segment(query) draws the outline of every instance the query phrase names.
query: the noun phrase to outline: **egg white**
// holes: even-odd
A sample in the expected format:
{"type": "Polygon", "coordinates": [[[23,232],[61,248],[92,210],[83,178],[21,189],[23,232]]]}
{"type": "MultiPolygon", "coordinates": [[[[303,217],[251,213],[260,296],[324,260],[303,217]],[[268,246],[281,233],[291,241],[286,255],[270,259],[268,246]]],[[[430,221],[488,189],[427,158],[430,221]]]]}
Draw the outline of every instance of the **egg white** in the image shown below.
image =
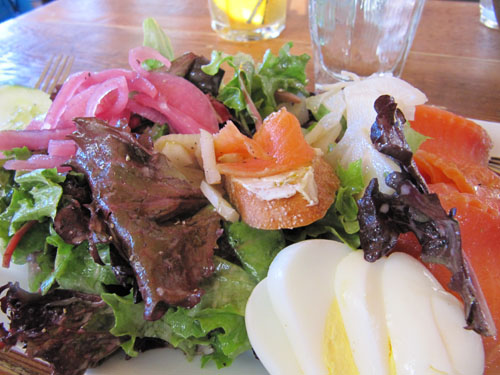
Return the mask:
{"type": "Polygon", "coordinates": [[[374,282],[383,266],[383,262],[370,263],[364,260],[363,251],[353,251],[338,264],[335,282],[335,291],[340,311],[348,337],[351,350],[356,364],[360,374],[381,375],[389,374],[389,363],[390,355],[388,331],[386,325],[379,323],[385,320],[385,313],[382,302],[382,293],[379,282],[374,282]]]}
{"type": "Polygon", "coordinates": [[[381,280],[386,322],[391,342],[396,369],[398,375],[455,374],[435,320],[431,300],[431,296],[434,291],[443,292],[442,288],[432,275],[419,261],[404,253],[394,253],[385,261],[381,280]]]}
{"type": "Polygon", "coordinates": [[[299,375],[303,374],[298,364],[294,353],[279,319],[276,315],[272,306],[272,302],[268,292],[267,279],[263,279],[254,289],[247,303],[245,318],[249,339],[261,362],[270,374],[276,374],[299,375]]]}
{"type": "Polygon", "coordinates": [[[449,354],[451,363],[457,374],[463,375],[476,374],[482,374],[485,362],[481,337],[472,330],[463,329],[465,322],[463,310],[463,305],[454,297],[448,293],[444,292],[437,292],[432,295],[431,301],[435,317],[439,331],[449,354]]]}
{"type": "Polygon", "coordinates": [[[273,308],[284,329],[302,371],[306,374],[326,374],[327,370],[323,357],[323,337],[327,313],[334,296],[334,286],[335,271],[340,260],[351,251],[347,246],[333,241],[323,240],[310,240],[294,244],[281,251],[271,264],[267,279],[268,291],[271,298],[273,308]]]}
{"type": "Polygon", "coordinates": [[[292,245],[281,251],[271,265],[267,278],[256,287],[247,303],[246,320],[248,335],[254,350],[268,371],[273,375],[328,374],[330,369],[342,369],[363,375],[411,375],[443,374],[454,375],[480,375],[484,367],[484,353],[480,335],[464,329],[465,323],[462,304],[454,297],[443,289],[434,277],[419,261],[404,253],[396,253],[370,264],[364,260],[362,251],[353,251],[344,244],[326,240],[309,240],[292,245]],[[346,334],[335,348],[337,355],[329,358],[341,358],[345,355],[352,355],[355,365],[335,366],[326,363],[325,332],[329,338],[327,327],[334,333],[344,329],[346,334]],[[328,311],[337,311],[337,319],[333,324],[328,311]]]}

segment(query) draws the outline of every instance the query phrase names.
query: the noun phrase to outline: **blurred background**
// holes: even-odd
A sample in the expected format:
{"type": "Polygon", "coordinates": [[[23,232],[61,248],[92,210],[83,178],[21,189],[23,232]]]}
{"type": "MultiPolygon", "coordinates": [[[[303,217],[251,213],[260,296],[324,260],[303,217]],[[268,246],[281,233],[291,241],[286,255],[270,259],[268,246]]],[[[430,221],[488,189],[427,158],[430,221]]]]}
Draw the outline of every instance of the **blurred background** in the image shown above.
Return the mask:
{"type": "MultiPolygon", "coordinates": [[[[10,18],[12,18],[29,11],[35,8],[56,0],[0,0],[0,23],[10,18]]],[[[461,0],[464,1],[479,2],[479,0],[461,0]]]]}

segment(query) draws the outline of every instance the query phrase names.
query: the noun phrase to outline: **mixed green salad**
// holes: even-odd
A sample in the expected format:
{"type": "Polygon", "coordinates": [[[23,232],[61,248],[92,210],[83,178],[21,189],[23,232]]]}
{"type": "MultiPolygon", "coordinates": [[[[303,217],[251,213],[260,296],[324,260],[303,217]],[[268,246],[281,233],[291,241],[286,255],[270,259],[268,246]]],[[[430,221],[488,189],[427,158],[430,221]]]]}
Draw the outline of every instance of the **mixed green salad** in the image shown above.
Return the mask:
{"type": "MultiPolygon", "coordinates": [[[[2,118],[0,141],[0,242],[4,268],[13,263],[29,268],[29,293],[13,283],[0,287],[2,311],[10,318],[10,327],[0,326],[0,349],[23,343],[28,355],[49,361],[54,374],[82,374],[121,349],[131,358],[146,350],[166,346],[182,350],[189,360],[201,354],[201,366],[213,361],[218,368],[227,367],[241,354],[251,349],[245,326],[245,305],[254,287],[265,278],[275,256],[287,245],[310,238],[323,238],[344,242],[353,249],[363,248],[366,257],[375,260],[389,252],[401,232],[413,231],[425,244],[423,254],[433,262],[445,263],[457,277],[456,289],[471,305],[477,301],[474,286],[464,269],[460,246],[449,253],[447,240],[457,235],[455,221],[430,197],[411,160],[412,153],[425,138],[412,131],[391,97],[381,94],[371,138],[353,118],[345,117],[335,104],[342,86],[315,97],[307,90],[306,66],[310,56],[291,54],[292,43],[285,44],[276,55],[268,50],[259,64],[243,52],[232,56],[215,50],[210,60],[191,52],[175,58],[169,39],[153,19],[144,21],[144,45],[130,51],[129,62],[132,70],[116,69],[96,73],[80,72],[71,76],[58,92],[43,119],[28,105],[6,111],[16,117],[2,118]],[[300,119],[304,135],[314,140],[326,159],[340,153],[342,161],[335,171],[340,181],[335,200],[323,218],[305,227],[277,230],[258,230],[240,221],[225,221],[218,215],[197,186],[180,171],[170,166],[165,156],[154,151],[154,141],[168,133],[200,133],[200,129],[215,133],[230,119],[244,135],[253,136],[265,117],[284,106],[300,119]],[[362,160],[363,154],[392,158],[388,169],[370,171],[362,160]],[[394,218],[373,208],[381,205],[391,207],[394,218]],[[387,193],[372,175],[394,188],[387,193]],[[334,129],[324,120],[337,116],[334,129]],[[226,66],[233,75],[223,84],[226,66]],[[399,190],[411,190],[410,198],[399,190]]],[[[25,88],[0,87],[0,95],[9,96],[11,105],[39,100],[40,92],[25,88]]],[[[468,323],[480,332],[484,326],[480,306],[468,315],[468,323]]]]}
{"type": "MultiPolygon", "coordinates": [[[[359,247],[357,208],[354,196],[364,189],[360,165],[358,161],[345,169],[338,169],[341,185],[336,201],[325,218],[310,226],[294,230],[265,231],[252,228],[242,222],[224,222],[213,260],[213,274],[201,282],[200,288],[205,292],[195,307],[167,306],[161,318],[153,321],[144,319],[145,307],[132,276],[121,272],[114,243],[97,243],[98,262],[87,238],[72,244],[62,238],[55,227],[61,227],[57,216],[75,197],[75,191],[89,195],[84,174],[74,170],[60,173],[57,168],[37,168],[30,171],[0,168],[0,242],[6,267],[10,262],[29,267],[29,290],[37,295],[28,295],[12,284],[6,300],[20,302],[32,309],[37,305],[37,317],[21,309],[11,313],[11,329],[3,329],[3,347],[17,340],[27,342],[27,351],[52,363],[55,373],[78,374],[97,364],[120,347],[131,358],[150,347],[169,346],[180,349],[190,358],[202,353],[201,366],[212,360],[219,367],[229,366],[238,355],[251,349],[245,330],[244,315],[246,302],[254,286],[266,276],[268,267],[276,254],[288,244],[310,237],[317,237],[341,239],[355,248],[359,247]],[[79,316],[86,311],[90,314],[83,321],[69,323],[62,317],[70,312],[79,316]],[[87,294],[106,302],[93,309],[80,294],[87,294]],[[52,310],[49,301],[55,301],[63,310],[52,310]],[[75,294],[61,296],[56,293],[68,290],[75,294]],[[64,366],[71,357],[72,370],[64,366]]],[[[214,50],[211,61],[191,69],[184,76],[202,88],[211,87],[212,98],[223,104],[233,120],[245,134],[253,134],[257,123],[280,106],[293,104],[280,102],[278,93],[288,92],[301,100],[309,96],[305,68],[309,59],[307,55],[295,56],[291,54],[292,43],[287,43],[275,56],[268,50],[260,63],[256,65],[251,56],[241,53],[231,56],[214,50]],[[222,74],[221,65],[224,61],[235,71],[226,85],[213,78],[222,74]]],[[[144,22],[144,43],[172,61],[172,67],[178,68],[186,55],[175,59],[168,38],[152,19],[144,22]]],[[[22,147],[3,151],[2,167],[9,161],[28,160],[42,151],[22,147]]],[[[140,131],[154,129],[153,139],[168,132],[169,127],[141,118],[140,131]]],[[[142,65],[148,71],[161,71],[167,68],[159,60],[151,59],[142,65]]],[[[42,94],[37,91],[27,89],[15,95],[23,102],[42,94]]],[[[2,129],[11,128],[14,120],[3,119],[2,129]]],[[[25,110],[17,110],[16,124],[19,129],[19,114],[28,115],[25,110]]],[[[82,205],[91,205],[92,197],[86,196],[82,205]]],[[[14,89],[6,86],[3,95],[11,95],[14,89]]],[[[303,124],[311,127],[320,116],[316,113],[317,119],[303,124]]],[[[24,119],[24,126],[29,125],[32,115],[24,119]]]]}

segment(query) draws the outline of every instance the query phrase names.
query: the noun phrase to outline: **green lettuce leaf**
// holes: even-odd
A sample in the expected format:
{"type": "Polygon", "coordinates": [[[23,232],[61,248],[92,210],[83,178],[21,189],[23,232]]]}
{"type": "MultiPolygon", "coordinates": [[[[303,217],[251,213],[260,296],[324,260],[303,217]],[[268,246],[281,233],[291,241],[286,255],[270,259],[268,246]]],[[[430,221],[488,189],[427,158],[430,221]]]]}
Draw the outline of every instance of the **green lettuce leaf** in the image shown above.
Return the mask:
{"type": "Polygon", "coordinates": [[[49,233],[49,225],[50,225],[48,220],[43,220],[45,221],[37,223],[26,233],[18,244],[13,254],[11,261],[15,264],[22,265],[28,263],[28,257],[32,254],[44,251],[45,245],[45,240],[49,233]]]}
{"type": "Polygon", "coordinates": [[[151,18],[148,18],[143,21],[143,35],[144,33],[143,45],[149,47],[156,49],[162,55],[171,61],[174,59],[174,54],[172,45],[170,39],[162,29],[155,19],[151,18]]]}
{"type": "MultiPolygon", "coordinates": [[[[238,315],[243,316],[245,311],[246,303],[256,283],[252,276],[246,272],[240,267],[219,257],[214,257],[215,271],[212,277],[200,286],[206,291],[200,302],[195,308],[202,309],[222,309],[238,315]]],[[[189,311],[197,311],[192,309],[189,311]]]]}
{"type": "MultiPolygon", "coordinates": [[[[341,224],[340,228],[336,228],[342,238],[344,237],[356,235],[359,231],[359,223],[357,218],[358,210],[356,196],[362,192],[364,188],[364,185],[362,173],[362,165],[361,160],[359,160],[349,164],[347,169],[342,168],[340,165],[337,170],[337,174],[340,180],[340,186],[338,190],[334,204],[334,209],[338,220],[341,224]],[[346,236],[341,235],[345,233],[346,236]]],[[[347,243],[353,247],[356,248],[360,245],[356,242],[354,243],[347,243]]]]}
{"type": "Polygon", "coordinates": [[[278,56],[273,55],[270,50],[266,51],[262,62],[257,66],[251,56],[240,53],[233,56],[213,50],[210,63],[202,67],[203,71],[210,75],[216,74],[220,68],[221,64],[226,63],[234,70],[233,78],[220,90],[218,99],[234,111],[236,116],[246,132],[250,134],[254,130],[252,126],[257,121],[252,109],[254,104],[262,119],[278,108],[274,95],[277,89],[281,89],[296,94],[301,93],[305,96],[309,95],[306,89],[307,79],[305,71],[306,65],[310,58],[307,54],[296,56],[290,54],[290,50],[293,44],[291,42],[284,45],[279,51],[278,56]]]}
{"type": "Polygon", "coordinates": [[[44,251],[32,253],[28,275],[29,290],[34,293],[41,293],[41,288],[45,280],[49,279],[54,271],[54,265],[55,253],[44,251]]]}
{"type": "Polygon", "coordinates": [[[14,189],[13,195],[10,205],[6,211],[0,216],[0,220],[6,220],[8,216],[10,218],[9,235],[13,235],[25,222],[32,220],[40,220],[48,217],[54,219],[57,212],[57,207],[62,194],[62,188],[59,184],[64,181],[65,177],[57,173],[57,169],[46,169],[38,170],[15,176],[15,182],[19,185],[19,189],[14,189]]]}
{"type": "Polygon", "coordinates": [[[272,261],[279,251],[286,246],[285,238],[282,231],[274,230],[260,230],[249,226],[243,222],[237,222],[233,223],[226,223],[225,228],[229,241],[242,265],[244,269],[248,272],[258,281],[260,281],[267,276],[268,269],[272,261]]]}
{"type": "Polygon", "coordinates": [[[104,266],[95,263],[89,251],[89,245],[86,240],[77,246],[65,243],[62,239],[51,226],[50,234],[46,239],[46,243],[56,248],[56,253],[51,272],[38,282],[40,282],[38,289],[45,295],[56,283],[60,288],[69,289],[94,294],[100,294],[105,292],[103,285],[107,285],[118,284],[113,271],[110,265],[109,246],[105,245],[101,245],[98,249],[101,258],[105,264],[104,266]]]}
{"type": "Polygon", "coordinates": [[[163,317],[155,322],[143,320],[144,308],[144,303],[133,304],[132,296],[120,297],[113,294],[102,294],[102,298],[112,307],[115,315],[115,325],[110,332],[117,336],[126,336],[130,338],[123,343],[122,347],[128,355],[134,356],[138,354],[134,349],[136,337],[156,337],[169,342],[172,346],[182,349],[190,359],[197,351],[199,345],[209,347],[210,353],[203,356],[202,365],[213,360],[219,368],[230,365],[234,358],[250,348],[244,322],[244,314],[246,303],[256,283],[253,278],[240,267],[218,257],[214,258],[216,269],[214,275],[201,286],[206,291],[199,304],[192,309],[178,308],[171,307],[163,317]]]}
{"type": "MultiPolygon", "coordinates": [[[[33,220],[45,222],[47,226],[49,222],[48,218],[53,220],[56,214],[59,201],[62,195],[62,188],[60,184],[65,180],[65,177],[57,173],[57,169],[41,169],[22,174],[17,174],[12,180],[12,175],[4,172],[0,173],[1,189],[2,195],[0,207],[2,210],[0,213],[0,241],[1,249],[3,250],[11,237],[25,222],[33,220]]],[[[35,237],[31,240],[28,238],[35,235],[37,239],[39,235],[36,230],[30,230],[25,236],[22,242],[35,242],[35,237]]],[[[18,256],[14,255],[14,260],[18,256]]]]}
{"type": "Polygon", "coordinates": [[[2,151],[2,152],[4,156],[7,160],[9,159],[26,160],[32,155],[31,151],[25,146],[21,148],[14,148],[10,150],[2,151]]]}
{"type": "MultiPolygon", "coordinates": [[[[62,183],[66,178],[58,173],[56,169],[40,169],[28,173],[18,174],[13,178],[10,174],[0,173],[0,182],[2,186],[3,201],[8,203],[0,214],[0,236],[3,247],[7,244],[11,237],[25,222],[33,220],[38,221],[23,237],[17,246],[12,257],[12,262],[16,264],[31,263],[29,282],[31,291],[40,291],[45,295],[55,284],[62,288],[97,294],[104,292],[103,284],[118,284],[111,267],[97,265],[90,255],[87,241],[78,246],[65,243],[59,235],[53,229],[52,224],[57,212],[57,208],[62,195],[62,183]]],[[[105,246],[100,249],[102,259],[109,259],[109,248],[105,246]]],[[[23,149],[13,150],[12,156],[20,157],[25,153],[23,149]]]]}
{"type": "Polygon", "coordinates": [[[404,124],[403,129],[403,130],[405,137],[405,138],[412,152],[415,153],[423,142],[426,140],[431,138],[420,133],[412,128],[410,123],[408,121],[404,124]]]}
{"type": "MultiPolygon", "coordinates": [[[[121,297],[115,294],[104,293],[100,296],[113,310],[115,321],[114,327],[109,332],[118,337],[126,336],[130,338],[122,343],[122,347],[126,354],[133,357],[137,356],[138,352],[134,348],[136,338],[149,337],[159,338],[169,342],[176,341],[172,330],[169,325],[165,323],[165,315],[162,319],[154,321],[145,321],[143,317],[144,313],[144,302],[134,304],[132,293],[125,297],[121,297]]],[[[194,354],[194,347],[184,347],[180,345],[181,349],[191,356],[194,354]]]]}
{"type": "Polygon", "coordinates": [[[8,230],[10,226],[10,220],[6,218],[2,220],[1,216],[7,209],[10,204],[13,190],[15,184],[14,181],[14,171],[10,171],[0,168],[0,251],[4,249],[9,238],[8,234],[8,230]]]}

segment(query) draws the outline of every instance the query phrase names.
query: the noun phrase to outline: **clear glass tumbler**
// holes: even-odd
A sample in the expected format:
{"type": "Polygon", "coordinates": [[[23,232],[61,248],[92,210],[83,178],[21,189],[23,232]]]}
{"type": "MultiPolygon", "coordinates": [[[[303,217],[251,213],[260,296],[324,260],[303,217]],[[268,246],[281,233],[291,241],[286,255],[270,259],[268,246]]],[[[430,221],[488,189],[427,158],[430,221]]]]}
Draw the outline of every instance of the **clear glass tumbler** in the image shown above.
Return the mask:
{"type": "Polygon", "coordinates": [[[490,28],[499,29],[500,4],[500,0],[480,0],[480,19],[481,23],[490,28]]]}
{"type": "Polygon", "coordinates": [[[212,29],[225,39],[242,42],[274,38],[278,36],[285,27],[287,3],[287,0],[208,0],[211,17],[211,23],[212,29]]]}
{"type": "Polygon", "coordinates": [[[350,80],[352,76],[347,73],[350,72],[362,77],[374,74],[391,74],[395,76],[400,76],[415,35],[416,30],[419,23],[425,0],[309,0],[309,17],[311,37],[314,55],[316,89],[321,89],[321,85],[342,81],[350,80]]]}

